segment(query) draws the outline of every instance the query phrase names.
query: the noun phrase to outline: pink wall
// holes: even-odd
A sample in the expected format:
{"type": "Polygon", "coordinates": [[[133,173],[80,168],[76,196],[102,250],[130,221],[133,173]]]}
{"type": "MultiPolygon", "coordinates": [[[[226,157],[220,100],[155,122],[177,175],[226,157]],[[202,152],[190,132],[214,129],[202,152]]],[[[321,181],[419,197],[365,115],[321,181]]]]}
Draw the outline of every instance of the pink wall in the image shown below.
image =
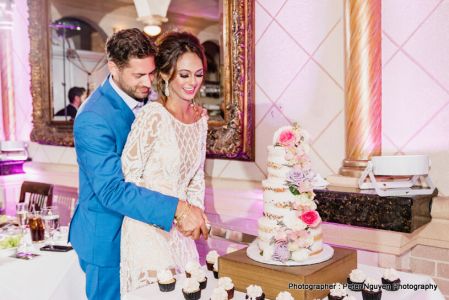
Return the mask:
{"type": "MultiPolygon", "coordinates": [[[[271,141],[271,136],[275,129],[294,121],[299,121],[311,134],[312,158],[315,169],[324,176],[337,172],[344,157],[344,123],[343,106],[344,102],[343,37],[343,0],[290,0],[284,1],[256,0],[256,162],[252,163],[220,160],[207,160],[206,171],[210,176],[258,180],[265,178],[266,166],[266,147],[271,141]]],[[[426,153],[433,159],[432,177],[443,194],[449,194],[449,188],[445,184],[449,179],[449,41],[449,1],[435,0],[396,0],[382,2],[383,48],[383,148],[384,154],[401,153],[407,154],[426,153]]],[[[15,32],[16,84],[18,131],[23,139],[27,139],[31,126],[31,102],[28,90],[29,70],[27,63],[28,40],[26,26],[27,11],[25,0],[17,0],[15,32]]],[[[76,158],[73,149],[37,145],[33,143],[30,149],[34,159],[38,161],[76,164],[76,158]]]]}

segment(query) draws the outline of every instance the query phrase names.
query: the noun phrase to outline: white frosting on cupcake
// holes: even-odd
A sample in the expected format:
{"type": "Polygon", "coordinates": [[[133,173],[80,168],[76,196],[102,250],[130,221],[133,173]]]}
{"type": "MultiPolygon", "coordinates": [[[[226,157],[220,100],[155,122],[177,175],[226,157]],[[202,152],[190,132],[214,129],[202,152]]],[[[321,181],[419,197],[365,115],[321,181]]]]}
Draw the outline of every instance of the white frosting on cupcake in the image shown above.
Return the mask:
{"type": "Polygon", "coordinates": [[[218,272],[218,260],[214,263],[213,268],[213,270],[217,272],[218,272]]]}
{"type": "Polygon", "coordinates": [[[340,283],[336,283],[334,287],[335,288],[330,289],[330,295],[334,296],[335,297],[343,297],[347,295],[348,293],[347,289],[341,284],[340,283]]]}
{"type": "Polygon", "coordinates": [[[235,287],[234,286],[234,285],[231,279],[232,278],[226,277],[222,277],[218,279],[218,286],[221,287],[222,287],[226,290],[230,290],[235,287]]]}
{"type": "Polygon", "coordinates": [[[191,273],[193,269],[199,269],[201,266],[198,261],[190,261],[186,264],[185,269],[185,270],[187,273],[191,273]]]}
{"type": "Polygon", "coordinates": [[[173,275],[171,271],[166,269],[164,270],[158,270],[157,273],[157,278],[159,282],[164,283],[171,282],[173,279],[173,275]]]}
{"type": "Polygon", "coordinates": [[[261,287],[257,285],[251,285],[246,288],[247,292],[246,293],[250,299],[254,299],[258,297],[262,296],[263,292],[261,287]]]}
{"type": "Polygon", "coordinates": [[[376,292],[380,290],[381,283],[378,281],[372,278],[367,277],[364,283],[364,289],[376,292]]]}
{"type": "Polygon", "coordinates": [[[365,281],[366,277],[366,276],[363,271],[362,271],[358,269],[353,269],[355,270],[352,270],[349,276],[349,279],[353,282],[357,283],[361,283],[365,281]]]}
{"type": "Polygon", "coordinates": [[[390,281],[394,281],[400,278],[396,270],[392,268],[388,268],[390,269],[385,269],[383,274],[383,278],[390,281]]]}
{"type": "Polygon", "coordinates": [[[201,268],[197,268],[199,269],[193,269],[191,272],[191,277],[197,279],[198,282],[202,282],[206,280],[206,275],[205,271],[201,268]]]}
{"type": "Polygon", "coordinates": [[[275,300],[294,300],[293,296],[288,292],[284,291],[282,292],[280,292],[277,296],[275,300]]]}
{"type": "Polygon", "coordinates": [[[347,295],[345,296],[344,296],[342,300],[355,300],[357,299],[353,296],[351,295],[347,295]]]}
{"type": "Polygon", "coordinates": [[[263,255],[262,255],[265,260],[271,260],[274,253],[274,245],[268,245],[263,251],[263,255]]]}
{"type": "Polygon", "coordinates": [[[228,299],[228,295],[224,288],[219,286],[220,287],[216,287],[212,292],[210,300],[226,300],[228,299]]]}
{"type": "Polygon", "coordinates": [[[219,255],[218,255],[217,251],[213,250],[211,250],[211,252],[210,250],[206,256],[206,261],[213,264],[217,260],[219,255]]]}
{"type": "Polygon", "coordinates": [[[194,278],[186,278],[183,284],[183,291],[187,293],[191,293],[196,292],[200,289],[199,286],[199,282],[194,278]]]}
{"type": "Polygon", "coordinates": [[[291,257],[292,259],[293,260],[299,262],[306,260],[309,256],[309,250],[303,248],[293,252],[291,257]]]}

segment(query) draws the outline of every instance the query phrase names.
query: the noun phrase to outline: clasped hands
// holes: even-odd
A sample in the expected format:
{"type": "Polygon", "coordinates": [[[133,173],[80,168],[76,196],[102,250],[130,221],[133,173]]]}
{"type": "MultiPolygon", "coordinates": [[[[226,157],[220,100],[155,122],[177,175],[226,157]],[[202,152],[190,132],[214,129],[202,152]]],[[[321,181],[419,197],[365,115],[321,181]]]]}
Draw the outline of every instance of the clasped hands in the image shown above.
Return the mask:
{"type": "Polygon", "coordinates": [[[180,200],[175,214],[175,221],[177,229],[185,236],[190,237],[194,240],[198,240],[201,234],[206,241],[209,233],[208,226],[208,221],[206,216],[203,211],[199,208],[191,205],[185,201],[180,200]]]}

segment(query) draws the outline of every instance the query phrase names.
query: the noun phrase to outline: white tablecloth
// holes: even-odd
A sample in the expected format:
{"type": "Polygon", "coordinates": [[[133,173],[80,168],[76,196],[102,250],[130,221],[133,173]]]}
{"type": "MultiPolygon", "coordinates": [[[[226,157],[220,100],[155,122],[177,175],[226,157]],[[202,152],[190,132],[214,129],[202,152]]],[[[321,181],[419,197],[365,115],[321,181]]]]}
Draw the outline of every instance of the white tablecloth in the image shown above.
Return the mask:
{"type": "MultiPolygon", "coordinates": [[[[177,278],[176,288],[174,291],[165,293],[160,292],[157,284],[150,285],[137,290],[128,294],[123,297],[123,300],[145,300],[152,299],[175,300],[184,299],[182,292],[182,286],[185,276],[178,275],[177,278]]],[[[401,290],[393,292],[382,290],[382,300],[398,300],[402,299],[407,300],[445,300],[438,288],[436,291],[424,290],[401,290]]],[[[400,276],[402,284],[410,283],[411,284],[435,284],[435,282],[428,276],[419,275],[401,272],[398,272],[400,276]]],[[[212,272],[207,271],[208,281],[207,288],[201,292],[201,299],[209,300],[213,289],[217,286],[217,281],[213,276],[212,272]]],[[[359,264],[359,268],[363,270],[368,276],[380,281],[384,269],[359,264]]],[[[241,300],[245,299],[245,294],[237,291],[235,293],[234,300],[241,300]]],[[[362,299],[361,292],[356,292],[348,291],[357,299],[362,299]]]]}
{"type": "Polygon", "coordinates": [[[11,300],[78,300],[82,300],[86,299],[85,292],[85,276],[80,267],[77,256],[74,250],[67,252],[60,253],[54,252],[45,252],[39,251],[40,256],[36,257],[31,260],[24,260],[9,257],[14,251],[0,250],[0,299],[11,300]]]}
{"type": "MultiPolygon", "coordinates": [[[[0,251],[0,299],[15,300],[67,300],[85,300],[85,276],[80,268],[76,254],[73,250],[65,253],[45,252],[39,252],[40,256],[28,261],[8,257],[6,251],[0,251]]],[[[150,285],[125,295],[123,300],[144,300],[153,299],[176,300],[183,299],[181,288],[185,276],[177,276],[176,290],[166,293],[161,293],[157,284],[150,285]]],[[[395,292],[382,291],[382,300],[414,299],[419,300],[445,300],[438,288],[436,291],[428,290],[402,290],[395,292]]],[[[399,272],[402,284],[436,284],[429,276],[399,272]]],[[[217,286],[217,280],[213,277],[212,272],[207,271],[208,279],[207,289],[203,290],[201,299],[209,299],[212,291],[217,286]]],[[[380,280],[384,269],[365,265],[358,266],[370,277],[380,280]]],[[[234,299],[239,300],[244,299],[245,294],[236,291],[234,299]]],[[[358,299],[362,299],[361,292],[349,292],[358,299]]]]}

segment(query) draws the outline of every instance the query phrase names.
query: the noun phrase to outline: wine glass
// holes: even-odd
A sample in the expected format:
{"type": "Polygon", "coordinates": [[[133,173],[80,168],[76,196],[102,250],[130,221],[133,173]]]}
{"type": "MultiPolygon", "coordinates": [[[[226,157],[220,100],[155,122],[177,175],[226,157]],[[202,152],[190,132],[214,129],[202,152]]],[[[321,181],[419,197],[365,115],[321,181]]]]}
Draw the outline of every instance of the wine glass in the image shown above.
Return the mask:
{"type": "Polygon", "coordinates": [[[16,215],[17,221],[21,229],[23,235],[27,224],[28,213],[27,206],[24,202],[21,202],[16,204],[16,215]]]}
{"type": "Polygon", "coordinates": [[[59,227],[59,213],[57,207],[51,206],[43,208],[42,213],[42,219],[44,222],[45,230],[48,232],[49,236],[50,248],[53,248],[54,242],[53,238],[54,234],[54,233],[59,227]]]}

